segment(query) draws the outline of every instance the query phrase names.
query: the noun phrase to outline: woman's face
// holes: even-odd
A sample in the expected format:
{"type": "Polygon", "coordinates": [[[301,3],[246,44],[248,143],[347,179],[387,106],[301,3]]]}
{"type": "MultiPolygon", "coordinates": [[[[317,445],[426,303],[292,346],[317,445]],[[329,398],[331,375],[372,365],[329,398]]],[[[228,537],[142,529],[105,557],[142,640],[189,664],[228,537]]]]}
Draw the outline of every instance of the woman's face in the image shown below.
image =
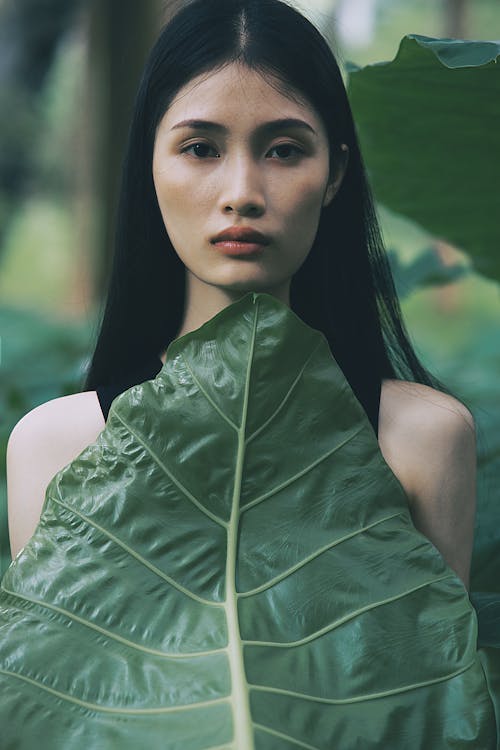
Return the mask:
{"type": "Polygon", "coordinates": [[[235,292],[268,291],[288,300],[289,281],[308,255],[316,234],[322,208],[331,201],[340,181],[329,182],[329,146],[326,132],[319,116],[308,103],[300,103],[280,93],[257,73],[234,62],[217,71],[197,77],[180,90],[158,125],[153,156],[153,179],[163,220],[174,249],[196,282],[235,292]],[[244,235],[216,239],[218,234],[235,228],[249,231],[244,235]],[[251,237],[250,230],[263,234],[263,238],[251,237]]]}

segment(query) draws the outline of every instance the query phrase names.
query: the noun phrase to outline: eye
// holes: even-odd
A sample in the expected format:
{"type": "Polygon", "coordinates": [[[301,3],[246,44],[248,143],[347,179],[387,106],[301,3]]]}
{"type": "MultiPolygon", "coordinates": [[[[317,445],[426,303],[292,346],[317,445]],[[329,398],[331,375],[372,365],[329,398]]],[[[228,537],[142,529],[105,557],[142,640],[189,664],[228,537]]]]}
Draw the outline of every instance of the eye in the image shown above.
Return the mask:
{"type": "Polygon", "coordinates": [[[209,156],[215,156],[216,158],[220,158],[220,154],[213,149],[209,144],[202,142],[197,142],[187,146],[182,149],[182,153],[190,153],[197,158],[201,159],[205,159],[209,156]],[[212,154],[209,153],[211,150],[212,154]]]}
{"type": "Polygon", "coordinates": [[[272,147],[268,153],[275,151],[277,154],[279,160],[290,160],[296,158],[304,153],[303,149],[293,144],[289,143],[283,143],[272,147]]]}

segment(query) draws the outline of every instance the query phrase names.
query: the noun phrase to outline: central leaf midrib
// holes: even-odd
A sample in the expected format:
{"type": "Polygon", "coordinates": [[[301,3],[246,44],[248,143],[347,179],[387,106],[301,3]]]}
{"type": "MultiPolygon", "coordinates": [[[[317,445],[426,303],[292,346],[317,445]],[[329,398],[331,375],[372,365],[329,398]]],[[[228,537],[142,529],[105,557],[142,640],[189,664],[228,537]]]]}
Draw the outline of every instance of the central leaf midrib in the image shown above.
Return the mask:
{"type": "Polygon", "coordinates": [[[226,594],[225,603],[228,633],[228,653],[232,690],[233,723],[235,746],[240,750],[254,750],[253,730],[250,709],[248,684],[246,677],[238,613],[238,597],[236,587],[237,553],[242,478],[245,453],[245,437],[249,398],[251,369],[253,360],[258,314],[258,302],[255,308],[253,329],[250,343],[240,426],[238,430],[238,439],[231,514],[227,534],[226,594]]]}

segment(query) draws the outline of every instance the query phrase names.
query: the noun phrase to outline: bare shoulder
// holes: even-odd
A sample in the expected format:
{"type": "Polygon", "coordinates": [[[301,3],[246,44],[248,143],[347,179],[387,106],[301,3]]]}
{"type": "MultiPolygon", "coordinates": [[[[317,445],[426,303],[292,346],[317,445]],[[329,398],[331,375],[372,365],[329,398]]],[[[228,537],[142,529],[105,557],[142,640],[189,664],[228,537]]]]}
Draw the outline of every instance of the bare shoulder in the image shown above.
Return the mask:
{"type": "Polygon", "coordinates": [[[472,550],[476,501],[476,476],[477,462],[474,418],[469,409],[456,398],[428,386],[405,381],[385,380],[382,386],[379,423],[379,445],[384,458],[404,488],[415,527],[431,541],[462,580],[468,586],[472,550]]]}
{"type": "Polygon", "coordinates": [[[475,430],[474,418],[470,411],[461,401],[450,395],[423,384],[403,380],[385,379],[382,383],[380,410],[380,416],[383,423],[383,428],[387,428],[392,424],[407,424],[408,420],[412,420],[412,426],[419,424],[424,427],[441,429],[446,426],[461,425],[463,429],[467,425],[471,430],[475,430]]]}
{"type": "Polygon", "coordinates": [[[449,462],[461,460],[475,450],[475,422],[470,410],[456,398],[426,385],[402,380],[385,379],[382,384],[379,419],[379,444],[384,457],[402,484],[410,498],[419,492],[424,477],[433,478],[440,469],[450,469],[449,462]]]}
{"type": "Polygon", "coordinates": [[[7,446],[7,485],[9,530],[13,557],[31,536],[38,522],[47,486],[55,474],[67,465],[95,440],[105,425],[96,391],[87,391],[53,399],[34,408],[17,422],[10,435],[7,446]]]}
{"type": "Polygon", "coordinates": [[[64,457],[73,453],[75,449],[82,448],[94,440],[103,428],[105,424],[96,391],[87,391],[53,399],[36,407],[25,415],[17,422],[10,435],[8,444],[10,451],[19,450],[24,446],[34,447],[35,443],[45,454],[55,456],[60,455],[64,457]]]}

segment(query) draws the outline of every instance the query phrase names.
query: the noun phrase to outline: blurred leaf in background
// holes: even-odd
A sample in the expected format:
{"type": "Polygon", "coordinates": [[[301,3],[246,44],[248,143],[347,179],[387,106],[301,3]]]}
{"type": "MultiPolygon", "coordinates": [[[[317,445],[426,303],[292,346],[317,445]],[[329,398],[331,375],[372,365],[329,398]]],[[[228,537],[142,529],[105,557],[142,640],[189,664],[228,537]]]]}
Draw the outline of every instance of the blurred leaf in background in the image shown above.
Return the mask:
{"type": "Polygon", "coordinates": [[[387,247],[387,252],[395,283],[398,296],[401,300],[412,292],[421,287],[439,286],[453,282],[461,278],[469,272],[468,266],[460,263],[448,264],[443,263],[439,258],[434,247],[425,248],[417,257],[407,264],[402,263],[400,253],[394,248],[387,247]]]}
{"type": "Polygon", "coordinates": [[[466,251],[472,258],[477,270],[500,281],[500,230],[498,220],[498,166],[500,162],[500,68],[497,62],[500,52],[500,42],[493,42],[433,39],[417,35],[408,35],[401,42],[395,60],[359,68],[349,65],[349,95],[371,181],[378,200],[390,209],[418,222],[429,232],[466,251]]]}

